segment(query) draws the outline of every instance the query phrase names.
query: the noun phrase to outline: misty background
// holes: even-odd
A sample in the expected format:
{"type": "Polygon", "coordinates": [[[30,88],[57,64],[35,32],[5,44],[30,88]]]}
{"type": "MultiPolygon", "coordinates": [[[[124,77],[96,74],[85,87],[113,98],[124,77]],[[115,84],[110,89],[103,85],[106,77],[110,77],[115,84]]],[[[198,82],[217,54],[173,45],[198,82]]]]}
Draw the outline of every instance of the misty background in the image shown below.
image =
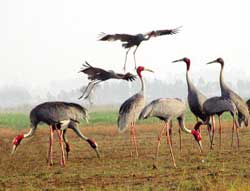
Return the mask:
{"type": "MultiPolygon", "coordinates": [[[[101,83],[94,88],[93,92],[90,96],[93,106],[88,100],[78,99],[81,95],[82,90],[87,84],[87,79],[85,83],[82,82],[82,86],[76,87],[73,79],[61,84],[55,82],[51,84],[51,87],[55,87],[52,92],[49,90],[45,92],[37,87],[37,90],[31,90],[21,86],[8,86],[0,88],[0,111],[20,111],[27,112],[34,106],[45,101],[65,101],[76,102],[88,108],[109,107],[115,108],[121,105],[127,98],[140,90],[140,82],[138,79],[134,82],[114,81],[109,81],[101,83]],[[40,95],[39,92],[43,92],[40,95]]],[[[153,79],[149,80],[145,79],[146,87],[146,96],[148,102],[158,98],[180,98],[186,101],[187,97],[187,85],[185,80],[177,80],[170,82],[163,81],[158,79],[153,79]]],[[[220,95],[220,87],[218,81],[211,82],[205,81],[202,77],[193,83],[208,97],[220,95]]],[[[250,97],[249,93],[250,81],[245,81],[239,80],[234,84],[228,81],[228,85],[234,90],[238,92],[244,99],[248,99],[250,97]]],[[[183,77],[185,76],[183,72],[183,77]]]]}
{"type": "MultiPolygon", "coordinates": [[[[155,71],[154,74],[144,74],[147,86],[146,95],[148,101],[161,97],[178,97],[186,100],[187,93],[185,77],[186,67],[184,63],[170,63],[174,60],[186,57],[191,59],[190,75],[194,83],[207,97],[220,95],[219,84],[219,74],[220,66],[215,64],[210,66],[204,64],[221,56],[225,62],[224,74],[225,79],[231,88],[246,99],[250,97],[250,67],[249,63],[250,43],[250,25],[249,2],[245,0],[234,1],[220,0],[201,1],[193,0],[186,1],[180,0],[171,1],[167,0],[141,1],[128,0],[119,2],[115,0],[98,1],[66,0],[22,0],[14,1],[0,1],[0,110],[8,110],[8,108],[29,108],[42,102],[59,100],[76,102],[85,106],[89,103],[78,99],[81,94],[80,89],[88,83],[86,76],[77,73],[86,59],[91,65],[118,72],[122,72],[125,53],[120,42],[98,42],[98,36],[101,32],[110,33],[124,33],[133,34],[149,32],[153,30],[168,29],[183,26],[178,34],[153,38],[141,44],[136,53],[137,63],[155,71]]],[[[113,81],[107,81],[96,88],[93,100],[95,105],[119,105],[131,95],[139,90],[139,80],[129,86],[127,82],[113,81]]],[[[127,70],[135,74],[132,51],[128,54],[127,70]]]]}

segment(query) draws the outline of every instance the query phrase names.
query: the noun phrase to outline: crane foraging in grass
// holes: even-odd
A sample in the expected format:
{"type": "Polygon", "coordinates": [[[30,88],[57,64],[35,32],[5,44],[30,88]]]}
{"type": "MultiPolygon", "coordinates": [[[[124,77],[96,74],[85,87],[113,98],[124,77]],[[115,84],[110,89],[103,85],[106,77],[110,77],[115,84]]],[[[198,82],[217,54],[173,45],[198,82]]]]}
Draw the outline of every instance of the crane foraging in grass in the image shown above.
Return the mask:
{"type": "MultiPolygon", "coordinates": [[[[246,103],[245,102],[241,97],[228,87],[226,83],[224,81],[223,68],[224,70],[224,60],[221,58],[217,58],[217,59],[206,64],[218,63],[221,65],[220,76],[220,80],[221,96],[224,98],[229,99],[235,104],[236,108],[238,111],[238,120],[239,128],[240,126],[241,128],[244,121],[245,126],[248,126],[249,114],[248,108],[246,103]]],[[[232,138],[233,136],[234,128],[234,124],[233,122],[232,133],[232,138]]],[[[221,117],[219,115],[219,122],[221,121],[221,117]]],[[[236,131],[238,134],[238,130],[236,127],[236,131]]],[[[233,143],[232,141],[231,146],[233,143]]],[[[220,132],[221,134],[221,131],[220,132]]],[[[232,140],[233,142],[233,139],[232,140]]],[[[239,142],[238,143],[239,145],[239,142]]]]}
{"type": "Polygon", "coordinates": [[[72,129],[80,138],[89,143],[89,144],[95,151],[98,157],[100,157],[99,151],[97,143],[93,140],[83,135],[78,127],[79,120],[83,119],[87,120],[88,118],[87,110],[83,107],[75,103],[59,102],[47,102],[40,104],[31,110],[30,115],[30,128],[31,128],[29,132],[25,134],[21,134],[15,137],[13,141],[13,146],[12,153],[13,155],[23,138],[27,138],[33,136],[37,127],[40,122],[43,122],[49,125],[50,131],[50,142],[48,156],[48,163],[53,166],[53,134],[55,130],[58,134],[61,151],[61,165],[65,165],[65,161],[63,145],[63,139],[66,145],[67,156],[70,149],[69,144],[65,134],[67,129],[68,128],[72,129]]]}
{"type": "Polygon", "coordinates": [[[136,76],[130,73],[129,72],[125,74],[115,73],[114,71],[110,70],[109,71],[99,68],[91,66],[88,62],[84,62],[86,63],[82,65],[85,67],[78,72],[81,72],[88,75],[88,79],[91,80],[85,89],[82,94],[79,98],[80,100],[83,96],[85,100],[86,99],[87,99],[95,86],[101,82],[111,79],[119,79],[128,81],[132,81],[136,79],[136,76]]]}
{"type": "Polygon", "coordinates": [[[139,66],[137,69],[137,73],[139,78],[141,82],[141,88],[140,92],[137,93],[125,101],[121,106],[119,110],[118,121],[117,120],[118,130],[121,132],[125,130],[128,126],[130,126],[130,130],[131,142],[134,146],[135,148],[136,156],[138,156],[137,146],[136,141],[135,123],[137,120],[141,112],[145,105],[144,90],[145,89],[144,85],[144,81],[143,81],[141,72],[144,71],[146,71],[153,72],[153,71],[142,66],[139,66]]]}
{"type": "Polygon", "coordinates": [[[126,34],[108,34],[102,33],[100,39],[98,40],[103,41],[114,41],[119,40],[123,42],[125,42],[121,45],[126,49],[128,49],[126,52],[125,57],[125,61],[123,69],[126,70],[126,66],[127,58],[128,53],[132,47],[136,46],[136,47],[133,53],[134,57],[135,70],[136,68],[136,60],[135,55],[138,48],[140,44],[144,41],[148,40],[152,37],[155,37],[163,35],[172,35],[178,33],[180,29],[180,27],[173,29],[161,30],[151,31],[144,34],[139,33],[139,34],[134,35],[126,34]]]}
{"type": "Polygon", "coordinates": [[[170,127],[169,123],[172,119],[177,118],[179,125],[180,129],[185,132],[193,135],[199,146],[201,152],[202,150],[201,137],[199,132],[198,130],[200,126],[203,123],[199,122],[198,121],[194,129],[195,130],[190,130],[185,127],[185,123],[184,114],[186,110],[186,107],[184,102],[177,98],[173,99],[169,98],[162,98],[153,101],[146,106],[142,111],[139,117],[139,119],[145,119],[149,117],[156,117],[164,121],[165,124],[162,128],[158,137],[158,142],[156,151],[155,162],[154,167],[156,167],[157,157],[158,159],[158,154],[160,146],[161,139],[165,130],[166,130],[167,139],[167,143],[169,144],[170,151],[174,167],[176,167],[176,164],[172,148],[172,144],[170,134],[171,127],[170,127]]]}

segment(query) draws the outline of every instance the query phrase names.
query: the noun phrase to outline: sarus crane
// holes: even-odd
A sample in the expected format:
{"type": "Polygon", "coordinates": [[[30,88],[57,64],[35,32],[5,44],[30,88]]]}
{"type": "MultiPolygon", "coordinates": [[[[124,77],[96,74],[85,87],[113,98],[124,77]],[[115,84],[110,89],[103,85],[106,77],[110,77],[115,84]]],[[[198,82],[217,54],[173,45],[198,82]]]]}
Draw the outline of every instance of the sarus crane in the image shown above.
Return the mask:
{"type": "Polygon", "coordinates": [[[25,134],[21,134],[15,137],[13,141],[13,145],[12,154],[16,151],[16,149],[24,138],[27,138],[33,136],[37,127],[40,122],[46,123],[50,129],[50,143],[48,155],[48,161],[49,165],[53,165],[53,132],[56,131],[58,135],[61,149],[61,165],[65,165],[65,159],[64,155],[63,142],[62,144],[63,138],[66,145],[66,150],[68,153],[70,149],[68,141],[65,134],[67,129],[68,128],[72,129],[80,138],[89,143],[89,144],[95,151],[98,157],[100,157],[99,151],[97,143],[93,140],[83,135],[78,127],[79,120],[88,120],[87,110],[83,107],[78,104],[74,103],[62,102],[46,102],[41,104],[40,104],[31,110],[30,115],[30,128],[31,128],[29,132],[25,134]]]}
{"type": "Polygon", "coordinates": [[[134,57],[135,70],[136,68],[136,60],[135,55],[138,48],[140,44],[144,41],[148,40],[152,37],[155,37],[163,35],[172,35],[178,33],[181,27],[180,27],[173,29],[159,30],[151,31],[144,34],[140,33],[135,35],[127,34],[108,34],[102,33],[100,39],[98,40],[103,41],[114,41],[119,40],[123,42],[125,42],[121,45],[126,49],[128,49],[126,52],[125,57],[125,61],[123,69],[126,70],[126,66],[127,58],[128,53],[132,47],[136,46],[136,47],[133,53],[134,57]]]}
{"type": "MultiPolygon", "coordinates": [[[[173,63],[180,62],[185,62],[186,64],[186,78],[188,90],[188,95],[187,99],[188,101],[189,107],[191,111],[195,116],[197,121],[197,123],[200,118],[204,123],[206,120],[206,116],[204,112],[203,105],[207,98],[198,90],[192,82],[189,75],[190,65],[191,67],[191,62],[189,58],[185,57],[184,58],[177,60],[173,61],[173,63]]],[[[210,133],[211,129],[211,124],[212,123],[208,122],[208,132],[210,140],[211,141],[210,133]]]]}
{"type": "MultiPolygon", "coordinates": [[[[243,121],[246,127],[247,126],[248,126],[249,117],[249,113],[247,105],[243,99],[237,94],[227,86],[227,85],[224,81],[223,68],[224,70],[224,60],[221,58],[217,58],[217,59],[206,64],[218,63],[221,65],[220,76],[220,80],[221,96],[224,98],[230,99],[235,105],[238,111],[238,121],[239,127],[242,127],[243,121]]],[[[232,137],[233,135],[234,130],[234,126],[233,124],[232,131],[232,137]]],[[[220,116],[219,118],[219,122],[221,120],[220,116]]],[[[238,132],[238,129],[236,129],[236,132],[238,132]]],[[[233,143],[232,141],[231,146],[233,143]]],[[[232,140],[233,142],[233,139],[232,140]]]]}
{"type": "Polygon", "coordinates": [[[202,151],[201,137],[199,132],[198,130],[200,126],[203,123],[199,122],[198,122],[193,130],[190,130],[185,127],[185,121],[184,114],[186,110],[186,107],[184,102],[177,98],[160,98],[162,99],[157,99],[148,104],[142,111],[139,117],[139,119],[145,119],[149,117],[156,117],[164,121],[165,124],[162,128],[158,137],[158,141],[155,159],[155,162],[154,167],[157,167],[157,161],[158,155],[161,139],[166,129],[167,141],[168,145],[169,144],[170,151],[174,167],[176,167],[176,164],[172,148],[172,142],[170,136],[170,127],[169,123],[172,119],[177,118],[179,125],[180,129],[185,132],[193,135],[195,139],[198,143],[200,150],[202,151]]]}
{"type": "Polygon", "coordinates": [[[89,96],[94,87],[101,82],[111,79],[119,79],[128,81],[132,81],[136,79],[136,76],[130,73],[129,72],[124,74],[116,73],[114,71],[110,70],[109,71],[99,68],[91,66],[88,62],[84,62],[86,63],[82,65],[85,67],[78,72],[81,72],[88,75],[88,79],[91,80],[85,89],[82,94],[79,98],[80,100],[83,96],[86,100],[89,96]]]}
{"type": "MultiPolygon", "coordinates": [[[[221,149],[221,136],[222,132],[221,123],[221,115],[225,112],[230,112],[230,113],[233,118],[233,127],[236,126],[236,130],[238,147],[239,147],[239,138],[238,129],[239,127],[237,119],[236,121],[237,112],[238,112],[236,107],[234,103],[229,99],[222,96],[218,97],[217,95],[217,97],[213,97],[209,98],[205,101],[203,106],[205,114],[206,114],[207,118],[207,123],[211,117],[212,121],[212,125],[211,138],[211,143],[210,147],[211,149],[213,148],[213,144],[215,127],[215,121],[213,116],[216,115],[218,115],[219,119],[219,128],[220,136],[219,145],[221,149]]],[[[233,141],[233,131],[232,133],[232,143],[233,141]]]]}
{"type": "Polygon", "coordinates": [[[143,81],[141,72],[144,71],[146,71],[153,72],[153,71],[142,66],[139,66],[137,69],[137,73],[141,82],[141,88],[140,92],[137,93],[125,101],[121,106],[119,110],[119,114],[117,122],[118,128],[119,131],[122,132],[129,126],[130,126],[130,130],[131,142],[133,146],[134,144],[136,155],[137,157],[138,155],[136,140],[135,122],[136,122],[141,112],[145,105],[144,90],[145,89],[144,85],[144,81],[143,81]]]}

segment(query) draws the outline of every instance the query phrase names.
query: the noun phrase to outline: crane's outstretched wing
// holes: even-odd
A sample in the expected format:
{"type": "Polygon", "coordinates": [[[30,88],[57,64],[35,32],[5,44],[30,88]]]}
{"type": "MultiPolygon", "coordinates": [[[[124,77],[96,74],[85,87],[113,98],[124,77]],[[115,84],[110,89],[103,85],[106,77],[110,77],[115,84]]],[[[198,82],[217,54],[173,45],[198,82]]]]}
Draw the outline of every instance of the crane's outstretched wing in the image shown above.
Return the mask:
{"type": "Polygon", "coordinates": [[[110,73],[109,72],[105,70],[100,68],[92,67],[89,63],[85,61],[85,64],[83,64],[83,67],[86,67],[82,69],[78,72],[82,72],[88,75],[88,79],[93,80],[102,80],[108,76],[109,76],[110,73]]]}
{"type": "Polygon", "coordinates": [[[129,73],[124,74],[116,73],[116,76],[120,79],[122,79],[128,81],[132,81],[136,79],[136,75],[134,75],[128,72],[129,73]]]}
{"type": "Polygon", "coordinates": [[[154,34],[151,36],[158,37],[156,36],[167,35],[171,35],[176,34],[181,30],[179,29],[183,26],[179,26],[181,27],[178,27],[174,29],[159,30],[153,31],[146,33],[146,35],[149,35],[154,34]]]}
{"type": "Polygon", "coordinates": [[[99,40],[102,41],[112,41],[119,40],[123,42],[128,42],[132,37],[133,39],[134,35],[126,34],[111,34],[101,33],[99,40]]]}
{"type": "Polygon", "coordinates": [[[83,96],[85,99],[88,98],[94,87],[99,83],[106,80],[113,79],[120,79],[128,81],[132,81],[136,79],[136,76],[130,73],[123,74],[117,73],[116,73],[113,71],[107,71],[103,69],[94,67],[89,64],[89,63],[85,61],[85,65],[84,63],[83,66],[84,68],[79,72],[82,72],[88,75],[88,79],[91,80],[88,85],[85,89],[82,94],[79,98],[80,100],[83,96]]]}

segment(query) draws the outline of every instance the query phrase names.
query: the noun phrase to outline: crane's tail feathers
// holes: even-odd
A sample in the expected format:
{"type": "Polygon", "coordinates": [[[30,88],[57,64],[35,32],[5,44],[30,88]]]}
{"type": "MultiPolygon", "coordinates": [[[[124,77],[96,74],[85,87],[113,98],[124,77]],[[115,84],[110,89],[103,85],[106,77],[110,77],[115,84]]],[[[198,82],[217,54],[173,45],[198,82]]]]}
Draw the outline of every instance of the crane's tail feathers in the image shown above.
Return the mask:
{"type": "Polygon", "coordinates": [[[146,106],[145,106],[143,110],[141,112],[139,116],[139,120],[142,120],[147,118],[151,116],[150,115],[152,111],[152,105],[150,104],[146,106]]]}
{"type": "Polygon", "coordinates": [[[120,116],[119,115],[117,124],[118,128],[118,131],[121,133],[125,131],[128,126],[128,121],[129,121],[126,116],[120,116]]]}

